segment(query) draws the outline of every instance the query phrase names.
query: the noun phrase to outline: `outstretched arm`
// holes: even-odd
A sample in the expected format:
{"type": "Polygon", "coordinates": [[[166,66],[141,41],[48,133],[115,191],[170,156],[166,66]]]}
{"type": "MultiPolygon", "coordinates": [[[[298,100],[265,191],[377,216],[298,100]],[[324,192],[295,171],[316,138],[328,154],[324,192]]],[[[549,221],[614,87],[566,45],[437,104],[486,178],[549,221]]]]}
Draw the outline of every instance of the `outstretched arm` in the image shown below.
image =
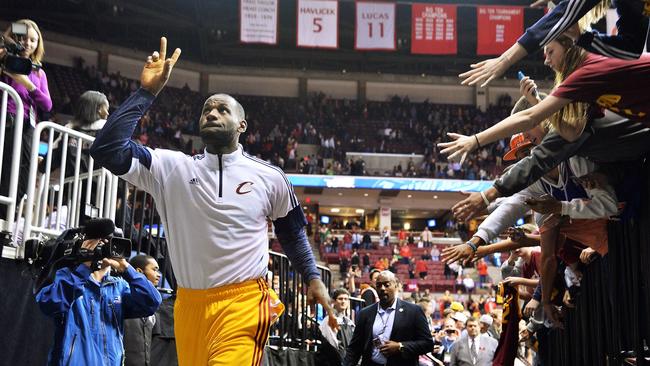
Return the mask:
{"type": "Polygon", "coordinates": [[[529,54],[533,53],[540,49],[563,33],[597,4],[601,0],[565,0],[560,2],[534,25],[526,30],[525,34],[505,52],[498,58],[489,59],[479,63],[470,65],[472,70],[459,75],[463,85],[472,85],[479,84],[483,87],[502,75],[512,66],[529,54]]]}
{"type": "Polygon", "coordinates": [[[480,258],[491,254],[510,251],[520,248],[525,247],[533,247],[539,245],[539,241],[535,242],[535,240],[530,240],[514,241],[510,239],[506,239],[496,243],[484,246],[479,247],[475,255],[475,258],[480,258]]]}
{"type": "Polygon", "coordinates": [[[549,96],[536,105],[528,109],[517,113],[510,116],[489,128],[473,136],[466,136],[452,133],[448,134],[454,141],[438,144],[439,147],[444,148],[440,152],[444,154],[449,154],[448,159],[452,159],[465,156],[470,152],[477,148],[505,138],[510,138],[513,134],[527,131],[536,126],[544,120],[552,115],[571,102],[571,100],[552,96],[549,96]]]}
{"type": "Polygon", "coordinates": [[[180,49],[176,49],[171,58],[165,59],[167,43],[166,38],[162,36],[160,44],[160,52],[155,52],[148,57],[141,75],[141,84],[142,88],[132,95],[108,118],[107,122],[97,136],[90,149],[91,156],[101,165],[117,175],[121,175],[127,173],[131,165],[132,159],[136,158],[148,168],[151,164],[151,153],[143,147],[130,140],[137,123],[152,103],[156,96],[163,88],[170,76],[173,68],[181,53],[180,49]]]}

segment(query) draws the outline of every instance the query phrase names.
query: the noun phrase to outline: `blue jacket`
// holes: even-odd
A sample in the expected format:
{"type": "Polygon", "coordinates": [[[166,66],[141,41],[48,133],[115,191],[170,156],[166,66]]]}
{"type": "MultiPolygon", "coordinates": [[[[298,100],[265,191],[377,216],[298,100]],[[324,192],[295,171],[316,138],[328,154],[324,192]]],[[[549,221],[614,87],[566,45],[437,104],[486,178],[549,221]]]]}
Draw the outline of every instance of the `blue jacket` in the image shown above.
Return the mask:
{"type": "Polygon", "coordinates": [[[162,301],[161,296],[151,283],[142,275],[129,266],[121,278],[108,275],[103,278],[101,285],[90,277],[91,271],[86,265],[82,264],[73,270],[68,267],[58,270],[52,284],[41,289],[35,297],[41,309],[47,315],[55,318],[55,342],[49,357],[48,365],[64,365],[113,366],[122,365],[124,352],[123,345],[123,319],[149,316],[155,313],[162,301]]]}

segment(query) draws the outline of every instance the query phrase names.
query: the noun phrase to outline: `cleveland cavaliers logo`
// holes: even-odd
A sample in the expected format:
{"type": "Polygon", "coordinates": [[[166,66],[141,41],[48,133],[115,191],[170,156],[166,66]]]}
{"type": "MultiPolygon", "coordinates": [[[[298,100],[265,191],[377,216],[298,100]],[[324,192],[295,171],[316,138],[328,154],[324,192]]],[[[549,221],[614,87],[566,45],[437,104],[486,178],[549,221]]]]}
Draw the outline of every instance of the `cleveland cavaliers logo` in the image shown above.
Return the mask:
{"type": "Polygon", "coordinates": [[[236,189],[236,193],[241,195],[246,194],[251,192],[250,186],[251,186],[255,183],[248,181],[246,181],[239,184],[236,189]]]}

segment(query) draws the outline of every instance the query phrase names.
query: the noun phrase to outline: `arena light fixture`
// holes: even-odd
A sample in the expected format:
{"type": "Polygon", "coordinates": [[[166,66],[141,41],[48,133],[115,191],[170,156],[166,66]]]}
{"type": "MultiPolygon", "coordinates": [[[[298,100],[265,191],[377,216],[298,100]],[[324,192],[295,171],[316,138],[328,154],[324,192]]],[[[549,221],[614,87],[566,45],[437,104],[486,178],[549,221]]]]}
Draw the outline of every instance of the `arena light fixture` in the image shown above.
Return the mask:
{"type": "Polygon", "coordinates": [[[329,210],[333,213],[339,213],[340,211],[340,209],[338,208],[331,208],[331,210],[329,210]]]}
{"type": "Polygon", "coordinates": [[[363,209],[356,209],[355,212],[361,214],[362,214],[366,211],[363,209]]]}

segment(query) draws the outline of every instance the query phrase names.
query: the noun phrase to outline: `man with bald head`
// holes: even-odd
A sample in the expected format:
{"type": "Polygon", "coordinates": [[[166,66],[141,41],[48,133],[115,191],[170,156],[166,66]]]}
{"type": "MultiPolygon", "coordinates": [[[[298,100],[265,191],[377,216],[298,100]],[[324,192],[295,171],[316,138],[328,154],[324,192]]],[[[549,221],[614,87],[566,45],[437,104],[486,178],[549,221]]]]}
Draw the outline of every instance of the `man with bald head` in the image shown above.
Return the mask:
{"type": "Polygon", "coordinates": [[[303,229],[307,222],[289,181],[280,169],[246,154],[238,142],[240,135],[247,130],[244,108],[230,95],[216,94],[206,100],[199,119],[200,135],[206,147],[203,154],[191,156],[175,151],[143,147],[129,140],[137,124],[168,80],[180,53],[178,48],[170,58],[166,58],[166,39],[162,37],[160,50],[148,57],[141,75],[141,88],[128,98],[110,117],[92,145],[91,154],[97,163],[151,194],[154,198],[166,231],[170,257],[179,287],[174,309],[175,333],[179,365],[183,366],[251,364],[260,365],[271,324],[282,314],[284,307],[265,280],[268,264],[268,219],[273,222],[278,239],[294,267],[309,284],[310,295],[327,309],[332,328],[338,328],[326,289],[322,281],[303,229]]]}
{"type": "Polygon", "coordinates": [[[368,306],[361,310],[357,318],[356,325],[352,339],[347,349],[343,366],[355,366],[361,358],[361,366],[375,366],[379,365],[396,366],[418,366],[418,356],[433,351],[433,339],[431,335],[426,317],[420,306],[398,299],[398,281],[395,275],[389,271],[382,271],[377,278],[376,283],[379,299],[378,303],[368,306]]]}

